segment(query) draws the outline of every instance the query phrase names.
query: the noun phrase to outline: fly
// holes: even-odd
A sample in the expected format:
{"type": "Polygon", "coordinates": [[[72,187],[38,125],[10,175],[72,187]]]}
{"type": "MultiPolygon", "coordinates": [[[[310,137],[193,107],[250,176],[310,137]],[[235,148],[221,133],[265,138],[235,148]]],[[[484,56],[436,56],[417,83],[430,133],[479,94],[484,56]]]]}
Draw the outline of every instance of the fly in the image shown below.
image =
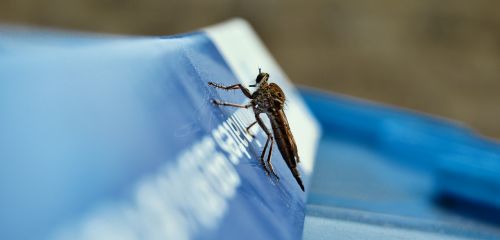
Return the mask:
{"type": "Polygon", "coordinates": [[[257,123],[267,135],[267,140],[260,157],[260,161],[267,175],[272,174],[278,179],[280,178],[274,171],[271,159],[273,147],[275,141],[279,150],[292,174],[302,190],[304,192],[304,186],[297,168],[297,164],[300,160],[297,150],[296,144],[283,109],[286,100],[285,95],[279,86],[274,83],[268,83],[269,77],[268,73],[261,72],[259,67],[259,73],[256,78],[256,83],[249,86],[257,88],[256,92],[251,93],[247,88],[240,84],[226,86],[208,81],[209,86],[226,90],[235,90],[240,89],[245,96],[251,99],[249,103],[245,105],[224,102],[216,100],[211,100],[214,104],[218,105],[235,107],[248,109],[252,107],[256,121],[249,125],[246,129],[247,132],[257,123]],[[272,128],[272,133],[265,125],[259,115],[264,112],[269,118],[272,128]],[[264,161],[265,153],[269,147],[266,163],[267,161],[267,167],[264,161]]]}

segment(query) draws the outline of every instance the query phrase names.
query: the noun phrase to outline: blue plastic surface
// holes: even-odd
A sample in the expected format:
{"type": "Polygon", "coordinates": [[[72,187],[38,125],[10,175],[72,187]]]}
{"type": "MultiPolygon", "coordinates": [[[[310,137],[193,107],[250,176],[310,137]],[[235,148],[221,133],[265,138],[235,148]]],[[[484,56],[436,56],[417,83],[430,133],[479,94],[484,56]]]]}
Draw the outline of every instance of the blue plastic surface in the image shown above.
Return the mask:
{"type": "MultiPolygon", "coordinates": [[[[227,85],[239,82],[214,44],[204,32],[163,38],[99,37],[57,35],[46,38],[39,34],[20,33],[6,29],[0,39],[0,204],[0,239],[223,239],[297,239],[301,237],[305,211],[305,195],[297,185],[279,154],[273,154],[274,167],[281,177],[279,181],[267,176],[257,160],[262,148],[256,142],[265,143],[265,137],[262,131],[257,132],[256,139],[250,139],[242,130],[253,121],[251,113],[236,113],[236,109],[216,107],[209,100],[215,98],[237,103],[248,101],[242,94],[221,91],[208,87],[207,82],[214,81],[227,85]]],[[[304,181],[308,183],[308,175],[303,174],[304,181]]]]}
{"type": "MultiPolygon", "coordinates": [[[[279,154],[273,154],[273,163],[282,180],[276,181],[266,175],[257,161],[265,137],[261,130],[253,141],[241,129],[253,121],[251,113],[213,106],[209,100],[215,98],[237,103],[246,102],[242,94],[219,91],[207,87],[208,80],[230,85],[240,80],[213,41],[203,32],[164,38],[101,36],[0,28],[0,239],[298,239],[302,236],[307,239],[500,239],[500,145],[478,136],[471,130],[453,122],[400,109],[310,90],[303,90],[302,94],[324,130],[311,183],[307,185],[307,214],[305,214],[306,195],[300,191],[279,154]]],[[[247,66],[239,59],[231,64],[240,64],[256,72],[256,66],[247,66]]],[[[283,75],[272,72],[272,80],[283,81],[283,75]]],[[[291,88],[285,91],[292,96],[297,93],[291,88]]],[[[305,183],[311,178],[304,173],[305,183]]]]}

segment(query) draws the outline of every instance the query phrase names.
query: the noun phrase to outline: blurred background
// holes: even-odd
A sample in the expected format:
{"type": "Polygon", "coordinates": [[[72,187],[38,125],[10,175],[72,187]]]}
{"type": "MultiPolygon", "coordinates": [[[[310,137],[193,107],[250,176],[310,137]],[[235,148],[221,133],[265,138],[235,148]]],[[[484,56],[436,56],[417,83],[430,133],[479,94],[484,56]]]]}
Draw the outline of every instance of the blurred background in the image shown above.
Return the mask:
{"type": "Polygon", "coordinates": [[[295,83],[413,109],[463,121],[488,137],[500,138],[500,13],[500,2],[491,0],[469,1],[441,0],[381,0],[377,1],[363,0],[354,1],[344,0],[290,1],[262,0],[218,0],[212,1],[190,0],[176,1],[158,0],[124,1],[110,0],[0,0],[0,24],[15,24],[107,33],[141,35],[166,35],[190,31],[234,17],[242,17],[250,22],[291,79],[295,83]]]}

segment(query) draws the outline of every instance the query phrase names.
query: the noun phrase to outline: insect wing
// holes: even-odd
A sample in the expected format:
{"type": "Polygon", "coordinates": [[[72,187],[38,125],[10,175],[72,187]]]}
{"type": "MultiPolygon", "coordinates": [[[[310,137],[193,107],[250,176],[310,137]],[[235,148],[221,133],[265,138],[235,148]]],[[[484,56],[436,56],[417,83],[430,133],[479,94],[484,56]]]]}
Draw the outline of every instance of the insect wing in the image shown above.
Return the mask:
{"type": "Polygon", "coordinates": [[[297,163],[300,162],[300,158],[299,158],[296,144],[292,133],[290,129],[288,121],[284,112],[281,108],[280,110],[277,111],[275,119],[276,123],[280,126],[276,126],[281,130],[283,140],[287,150],[285,151],[289,152],[289,154],[291,159],[285,159],[288,161],[293,161],[292,166],[296,166],[297,163]]]}

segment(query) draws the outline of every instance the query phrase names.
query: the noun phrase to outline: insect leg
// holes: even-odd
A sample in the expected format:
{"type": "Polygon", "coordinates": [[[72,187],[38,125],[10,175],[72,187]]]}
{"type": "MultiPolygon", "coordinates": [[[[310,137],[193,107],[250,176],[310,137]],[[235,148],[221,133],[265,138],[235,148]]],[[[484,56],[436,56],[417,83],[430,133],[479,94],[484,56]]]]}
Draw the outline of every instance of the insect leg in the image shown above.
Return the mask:
{"type": "MultiPolygon", "coordinates": [[[[257,113],[255,116],[257,122],[267,135],[267,140],[265,144],[264,148],[261,154],[260,160],[267,174],[269,174],[269,171],[266,166],[264,162],[264,159],[265,153],[270,142],[271,142],[271,146],[270,149],[272,152],[273,137],[271,133],[267,128],[262,120],[257,113]]],[[[274,176],[275,175],[276,177],[276,175],[273,170],[272,172],[274,176]]],[[[270,151],[269,156],[271,153],[270,151]]]]}
{"type": "Polygon", "coordinates": [[[250,92],[247,88],[240,84],[236,84],[228,86],[226,86],[212,82],[208,82],[208,86],[209,85],[216,88],[220,88],[226,90],[233,90],[240,89],[246,97],[251,98],[252,98],[252,94],[250,92]]]}
{"type": "Polygon", "coordinates": [[[270,146],[269,153],[267,159],[267,163],[269,167],[270,172],[279,180],[279,177],[278,176],[274,171],[271,161],[271,159],[272,153],[274,140],[271,136],[270,141],[270,146]]]}
{"type": "Polygon", "coordinates": [[[252,127],[258,122],[256,121],[251,124],[246,128],[246,132],[253,138],[255,138],[255,135],[254,135],[249,131],[251,127],[252,127]]]}
{"type": "Polygon", "coordinates": [[[250,103],[246,105],[235,104],[233,103],[221,102],[217,100],[212,100],[212,103],[216,105],[229,106],[233,107],[244,108],[246,109],[251,107],[253,105],[250,103]]]}

